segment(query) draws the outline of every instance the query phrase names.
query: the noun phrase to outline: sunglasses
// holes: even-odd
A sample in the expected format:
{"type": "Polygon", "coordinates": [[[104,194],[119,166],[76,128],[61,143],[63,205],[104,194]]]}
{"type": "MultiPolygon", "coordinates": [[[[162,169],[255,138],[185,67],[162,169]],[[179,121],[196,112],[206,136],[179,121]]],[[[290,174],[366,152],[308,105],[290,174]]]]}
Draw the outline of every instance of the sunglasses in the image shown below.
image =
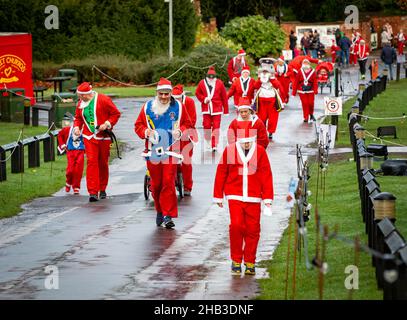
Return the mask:
{"type": "Polygon", "coordinates": [[[207,75],[208,78],[212,79],[216,77],[217,76],[210,74],[212,75],[207,75]]]}
{"type": "Polygon", "coordinates": [[[158,95],[161,96],[168,96],[172,93],[164,92],[158,92],[158,95]]]}

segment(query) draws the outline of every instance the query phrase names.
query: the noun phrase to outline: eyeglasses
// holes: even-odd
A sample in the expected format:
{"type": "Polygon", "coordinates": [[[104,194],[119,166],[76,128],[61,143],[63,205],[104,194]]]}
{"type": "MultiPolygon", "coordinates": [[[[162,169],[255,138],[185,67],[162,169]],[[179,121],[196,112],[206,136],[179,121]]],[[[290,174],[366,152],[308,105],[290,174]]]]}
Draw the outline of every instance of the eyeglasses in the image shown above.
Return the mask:
{"type": "Polygon", "coordinates": [[[168,96],[172,93],[164,92],[158,92],[158,95],[161,96],[168,96]]]}

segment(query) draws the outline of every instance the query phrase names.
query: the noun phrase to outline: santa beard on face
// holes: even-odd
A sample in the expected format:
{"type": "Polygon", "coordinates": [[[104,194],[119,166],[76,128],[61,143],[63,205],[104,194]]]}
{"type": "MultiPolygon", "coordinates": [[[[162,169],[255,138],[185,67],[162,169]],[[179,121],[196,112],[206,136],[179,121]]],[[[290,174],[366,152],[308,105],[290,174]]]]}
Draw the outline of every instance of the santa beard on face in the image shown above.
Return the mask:
{"type": "Polygon", "coordinates": [[[207,77],[206,79],[208,84],[211,86],[214,86],[216,81],[216,78],[209,78],[207,77]]]}
{"type": "Polygon", "coordinates": [[[160,102],[158,97],[156,97],[153,102],[152,109],[153,112],[157,115],[161,115],[165,113],[169,107],[170,106],[170,102],[166,103],[168,104],[163,104],[160,102]]]}
{"type": "Polygon", "coordinates": [[[270,78],[270,74],[260,74],[260,80],[263,84],[269,82],[270,78]]]}

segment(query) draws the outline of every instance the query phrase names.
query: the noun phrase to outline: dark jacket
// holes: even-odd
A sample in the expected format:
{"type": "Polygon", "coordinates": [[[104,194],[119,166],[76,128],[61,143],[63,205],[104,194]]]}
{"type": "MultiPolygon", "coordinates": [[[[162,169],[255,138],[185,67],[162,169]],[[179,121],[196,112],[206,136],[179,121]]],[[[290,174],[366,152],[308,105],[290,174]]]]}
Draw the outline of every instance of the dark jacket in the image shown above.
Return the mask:
{"type": "Polygon", "coordinates": [[[396,52],[394,48],[390,46],[385,46],[382,50],[381,56],[381,60],[386,64],[390,64],[394,63],[397,59],[397,57],[396,52]]]}
{"type": "Polygon", "coordinates": [[[351,42],[349,38],[345,36],[343,36],[339,41],[338,46],[339,44],[339,47],[343,50],[349,50],[350,46],[351,46],[351,42]]]}
{"type": "Polygon", "coordinates": [[[296,46],[297,38],[294,34],[290,34],[289,39],[290,43],[289,48],[292,50],[294,50],[296,46]]]}

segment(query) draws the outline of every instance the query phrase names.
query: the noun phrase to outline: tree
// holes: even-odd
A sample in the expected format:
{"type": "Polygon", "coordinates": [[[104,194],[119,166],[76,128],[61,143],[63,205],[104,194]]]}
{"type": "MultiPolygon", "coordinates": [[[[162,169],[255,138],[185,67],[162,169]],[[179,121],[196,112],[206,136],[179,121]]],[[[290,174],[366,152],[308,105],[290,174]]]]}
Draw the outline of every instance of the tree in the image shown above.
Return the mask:
{"type": "Polygon", "coordinates": [[[226,24],[220,33],[223,37],[241,45],[245,50],[256,58],[260,58],[270,54],[275,56],[280,55],[285,43],[285,34],[279,26],[275,22],[265,19],[263,16],[258,15],[254,16],[251,16],[239,18],[235,18],[226,24]]]}

